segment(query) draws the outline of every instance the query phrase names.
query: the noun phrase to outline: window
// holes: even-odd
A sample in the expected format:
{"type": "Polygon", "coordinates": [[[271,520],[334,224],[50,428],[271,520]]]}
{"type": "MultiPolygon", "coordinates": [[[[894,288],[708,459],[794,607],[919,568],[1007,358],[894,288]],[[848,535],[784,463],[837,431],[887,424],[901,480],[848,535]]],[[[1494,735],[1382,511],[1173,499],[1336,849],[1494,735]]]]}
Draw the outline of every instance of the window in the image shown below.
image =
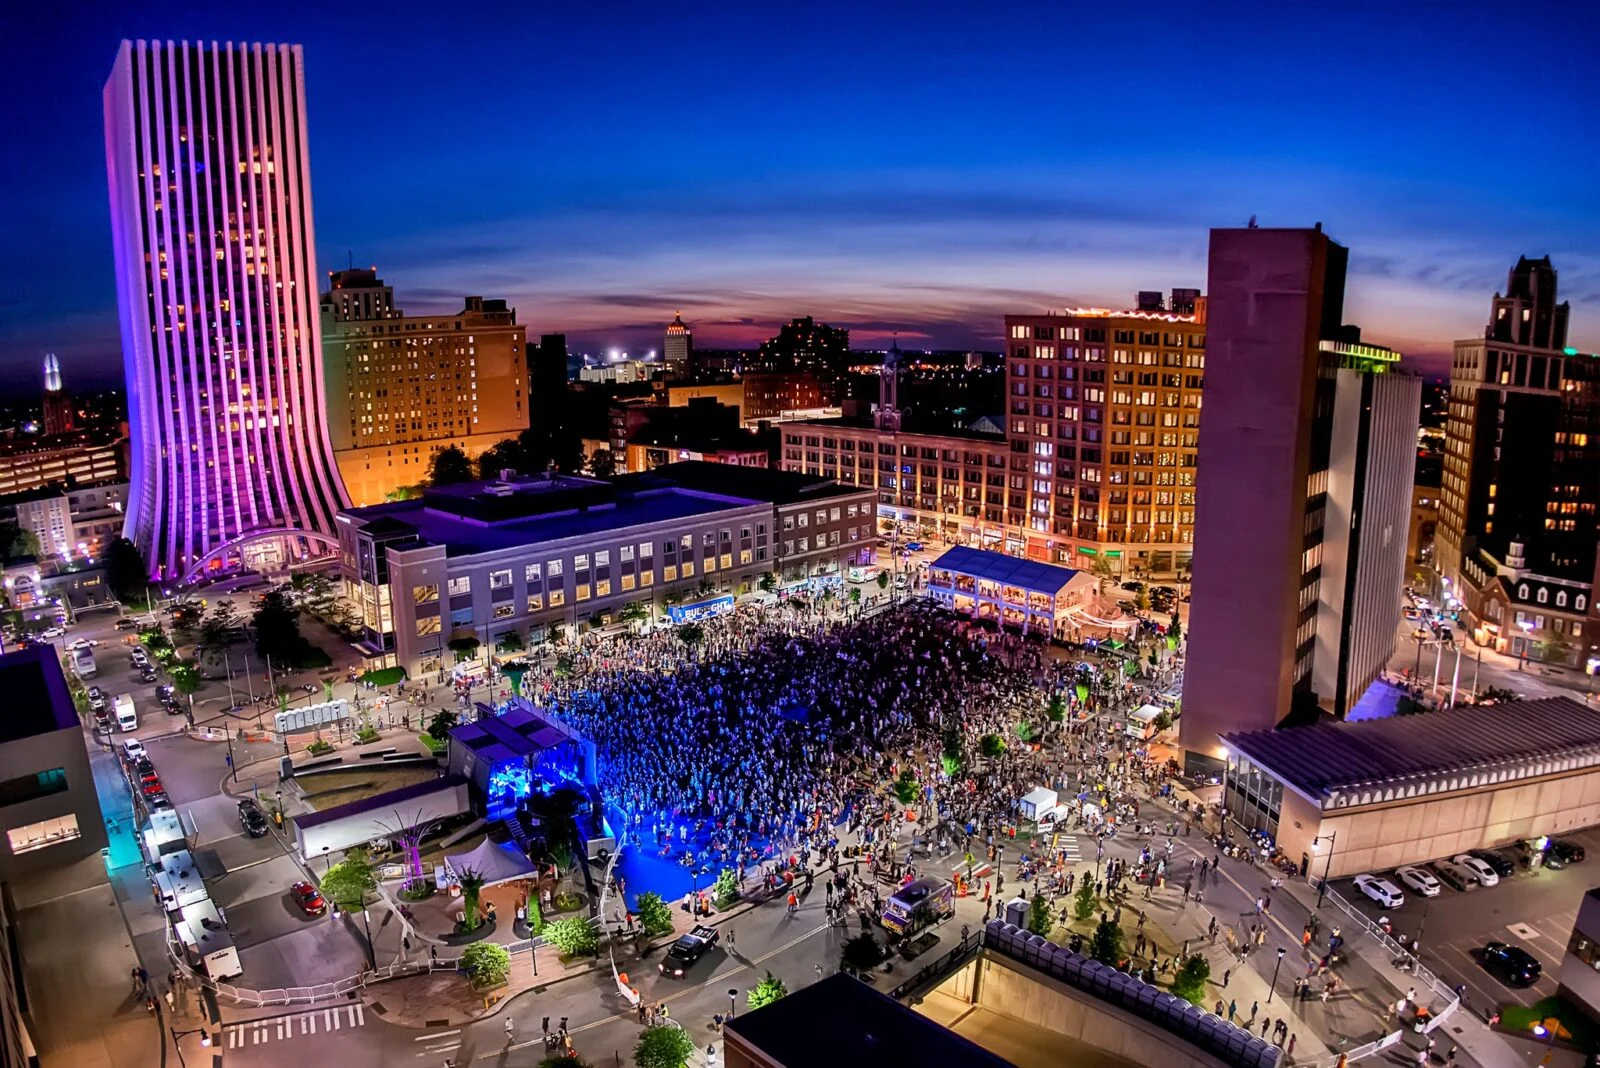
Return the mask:
{"type": "Polygon", "coordinates": [[[690,559],[685,559],[681,565],[681,575],[686,578],[694,575],[696,570],[696,566],[694,561],[690,559]]]}
{"type": "Polygon", "coordinates": [[[448,593],[453,596],[471,593],[471,581],[470,576],[461,576],[448,579],[448,593]]]}
{"type": "Polygon", "coordinates": [[[742,549],[739,554],[739,561],[741,565],[746,565],[752,563],[752,551],[748,549],[742,549]]]}
{"type": "Polygon", "coordinates": [[[452,627],[465,626],[470,626],[474,623],[471,606],[452,610],[451,615],[451,621],[452,627]]]}
{"type": "Polygon", "coordinates": [[[496,590],[508,587],[512,584],[512,572],[509,568],[493,571],[489,574],[489,586],[491,590],[496,590]]]}
{"type": "Polygon", "coordinates": [[[437,584],[415,585],[413,591],[414,604],[422,604],[436,602],[439,598],[439,589],[437,584]]]}
{"type": "Polygon", "coordinates": [[[693,534],[684,534],[680,540],[680,548],[682,552],[687,553],[692,552],[693,546],[693,534]]]}
{"type": "Polygon", "coordinates": [[[546,567],[546,571],[549,577],[553,579],[560,577],[563,573],[563,561],[559,559],[547,561],[546,567]]]}
{"type": "Polygon", "coordinates": [[[536,612],[542,610],[543,606],[543,595],[538,593],[530,593],[527,597],[527,611],[532,612],[536,612]]]}
{"type": "Polygon", "coordinates": [[[560,589],[552,589],[547,593],[548,606],[551,608],[559,607],[564,604],[564,591],[560,589]]]}
{"type": "Polygon", "coordinates": [[[7,832],[11,853],[16,855],[44,848],[81,837],[76,814],[70,814],[12,829],[7,832]]]}
{"type": "Polygon", "coordinates": [[[641,571],[639,578],[639,586],[642,588],[647,588],[653,585],[653,573],[650,571],[641,571]]]}
{"type": "Polygon", "coordinates": [[[627,563],[634,560],[634,547],[631,545],[625,545],[620,547],[619,552],[619,561],[623,563],[627,563]]]}
{"type": "Polygon", "coordinates": [[[610,560],[610,554],[609,550],[597,550],[594,556],[595,568],[608,567],[610,560]]]}
{"type": "Polygon", "coordinates": [[[1575,610],[1580,611],[1584,611],[1586,607],[1586,596],[1580,593],[1575,596],[1574,605],[1575,610]]]}
{"type": "Polygon", "coordinates": [[[515,614],[514,605],[510,602],[499,603],[493,606],[493,619],[499,619],[509,618],[515,614]]]}
{"type": "Polygon", "coordinates": [[[664,565],[662,569],[663,582],[673,582],[677,577],[677,569],[675,565],[664,565]]]}
{"type": "Polygon", "coordinates": [[[1536,596],[1536,602],[1542,604],[1547,603],[1548,599],[1548,590],[1544,587],[1541,586],[1537,591],[1536,596]]]}
{"type": "Polygon", "coordinates": [[[68,789],[66,774],[62,767],[6,780],[0,783],[0,806],[9,806],[63,792],[68,789]]]}
{"type": "Polygon", "coordinates": [[[575,588],[575,601],[580,602],[588,601],[591,595],[591,588],[589,583],[585,582],[579,582],[575,588]]]}
{"type": "Polygon", "coordinates": [[[588,570],[590,566],[590,558],[588,554],[577,554],[574,558],[574,567],[575,573],[580,573],[588,570]]]}
{"type": "Polygon", "coordinates": [[[807,528],[809,517],[807,513],[800,513],[796,518],[797,526],[802,529],[807,528]]]}
{"type": "Polygon", "coordinates": [[[1564,591],[1558,591],[1556,595],[1555,602],[1556,606],[1564,608],[1567,603],[1567,593],[1564,591]]]}
{"type": "Polygon", "coordinates": [[[620,577],[621,589],[625,591],[633,590],[635,587],[635,576],[631,573],[624,572],[620,577]]]}
{"type": "Polygon", "coordinates": [[[542,581],[542,566],[536,562],[525,566],[525,581],[530,584],[536,584],[542,581]]]}
{"type": "Polygon", "coordinates": [[[651,560],[653,552],[653,542],[640,542],[638,549],[640,560],[651,560]]]}
{"type": "Polygon", "coordinates": [[[442,626],[442,621],[440,615],[435,614],[417,618],[415,622],[417,636],[422,637],[440,633],[442,626]]]}

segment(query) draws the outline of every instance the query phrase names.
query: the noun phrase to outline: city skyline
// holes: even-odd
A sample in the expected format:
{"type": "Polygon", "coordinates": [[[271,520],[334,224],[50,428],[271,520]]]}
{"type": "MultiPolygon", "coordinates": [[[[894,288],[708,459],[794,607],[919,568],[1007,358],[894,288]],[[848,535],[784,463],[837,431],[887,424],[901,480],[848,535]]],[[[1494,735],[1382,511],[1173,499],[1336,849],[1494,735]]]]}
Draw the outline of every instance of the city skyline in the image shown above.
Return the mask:
{"type": "Polygon", "coordinates": [[[1505,23],[1498,8],[1473,4],[1444,24],[1421,13],[1393,12],[1377,38],[1359,21],[1240,8],[1201,21],[1150,16],[1145,23],[1044,8],[978,16],[951,8],[911,21],[887,11],[853,12],[850,35],[822,8],[800,23],[742,12],[680,24],[643,11],[609,23],[562,11],[534,23],[505,10],[503,33],[458,44],[403,4],[378,28],[359,14],[288,6],[257,16],[108,3],[98,18],[39,15],[36,44],[4,75],[15,94],[48,77],[55,88],[19,119],[16,137],[52,163],[7,175],[0,210],[28,253],[9,257],[0,314],[0,386],[27,384],[44,352],[59,352],[71,389],[114,384],[119,363],[108,223],[99,193],[98,84],[120,38],[289,40],[305,45],[319,271],[376,264],[420,313],[446,309],[467,292],[508,299],[532,332],[565,331],[576,349],[659,349],[662,328],[681,310],[702,348],[752,346],[796,314],[850,328],[855,345],[1000,349],[1004,317],[1084,304],[1126,306],[1136,290],[1201,285],[1210,226],[1323,224],[1352,245],[1350,315],[1432,374],[1445,368],[1451,341],[1478,331],[1481,302],[1518,255],[1551,256],[1575,305],[1573,345],[1599,349],[1600,260],[1581,167],[1525,167],[1555,144],[1591,142],[1596,120],[1579,107],[1581,8],[1560,12],[1560,23],[1505,23]],[[1071,41],[1110,36],[1130,59],[1126,73],[1081,63],[1071,41]],[[1491,47],[1537,58],[1514,77],[1453,59],[1491,47]],[[397,58],[447,72],[443,79],[391,78],[397,58]],[[1018,65],[1014,41],[1052,37],[1062,44],[1018,65]],[[1154,57],[1176,25],[1186,45],[1166,63],[1154,57]],[[1242,49],[1220,74],[1208,67],[1234,42],[1242,49]],[[1515,104],[1532,91],[1549,102],[1533,114],[1515,104]]]}

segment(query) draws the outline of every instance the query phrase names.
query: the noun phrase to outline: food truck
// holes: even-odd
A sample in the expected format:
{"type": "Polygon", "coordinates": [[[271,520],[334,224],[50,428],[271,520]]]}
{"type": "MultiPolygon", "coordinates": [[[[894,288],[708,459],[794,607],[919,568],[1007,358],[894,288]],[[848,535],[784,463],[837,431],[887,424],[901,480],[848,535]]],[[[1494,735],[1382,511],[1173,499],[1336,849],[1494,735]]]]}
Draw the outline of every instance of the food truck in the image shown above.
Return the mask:
{"type": "Polygon", "coordinates": [[[881,921],[883,926],[897,936],[908,936],[954,915],[955,888],[953,883],[937,877],[922,877],[903,887],[888,899],[884,906],[881,921]]]}

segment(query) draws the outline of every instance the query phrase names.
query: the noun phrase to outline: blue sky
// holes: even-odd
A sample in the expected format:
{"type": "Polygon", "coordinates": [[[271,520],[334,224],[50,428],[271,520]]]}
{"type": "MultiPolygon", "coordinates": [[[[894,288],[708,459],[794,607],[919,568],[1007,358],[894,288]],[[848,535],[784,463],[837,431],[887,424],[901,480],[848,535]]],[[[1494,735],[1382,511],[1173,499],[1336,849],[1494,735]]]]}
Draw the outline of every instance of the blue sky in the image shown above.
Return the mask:
{"type": "Polygon", "coordinates": [[[11,164],[0,169],[0,387],[34,380],[44,351],[61,352],[69,380],[115,381],[119,368],[99,94],[120,37],[300,41],[306,49],[319,264],[376,264],[407,310],[447,309],[467,293],[510,297],[531,332],[565,330],[579,347],[650,347],[679,308],[703,345],[751,343],[796,313],[848,325],[862,345],[900,333],[903,344],[997,347],[1002,314],[1079,304],[1123,305],[1137,289],[1204,285],[1206,228],[1258,217],[1263,225],[1323,225],[1353,251],[1348,317],[1374,338],[1436,360],[1453,338],[1475,334],[1517,254],[1552,255],[1573,308],[1574,344],[1600,350],[1600,251],[1593,54],[1600,5],[1459,3],[1130,5],[1026,4],[728,4],[219,5],[88,2],[0,15],[11,61],[0,67],[0,138],[11,164]]]}

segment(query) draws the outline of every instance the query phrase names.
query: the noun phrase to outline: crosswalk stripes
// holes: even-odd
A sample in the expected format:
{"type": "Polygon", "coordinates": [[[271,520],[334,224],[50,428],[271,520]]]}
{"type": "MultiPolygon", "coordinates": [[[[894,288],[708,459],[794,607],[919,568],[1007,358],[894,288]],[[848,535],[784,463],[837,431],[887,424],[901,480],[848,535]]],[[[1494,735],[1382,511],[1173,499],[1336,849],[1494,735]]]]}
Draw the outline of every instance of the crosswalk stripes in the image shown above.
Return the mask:
{"type": "Polygon", "coordinates": [[[1057,834],[1054,843],[1055,847],[1061,850],[1066,860],[1070,864],[1080,863],[1083,859],[1079,849],[1077,836],[1068,834],[1057,834]]]}
{"type": "Polygon", "coordinates": [[[358,1001],[350,1004],[321,1009],[313,1009],[303,1013],[242,1022],[225,1025],[226,1049],[236,1049],[273,1042],[362,1027],[365,1022],[364,1005],[358,1001]]]}

